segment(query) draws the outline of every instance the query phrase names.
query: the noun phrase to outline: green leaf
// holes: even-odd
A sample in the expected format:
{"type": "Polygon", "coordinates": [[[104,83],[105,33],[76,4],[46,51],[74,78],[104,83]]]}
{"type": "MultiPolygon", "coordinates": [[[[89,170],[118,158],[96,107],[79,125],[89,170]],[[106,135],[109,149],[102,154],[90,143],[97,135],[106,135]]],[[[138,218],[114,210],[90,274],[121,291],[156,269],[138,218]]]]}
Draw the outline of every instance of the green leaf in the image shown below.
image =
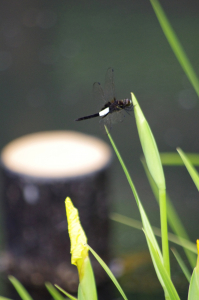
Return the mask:
{"type": "Polygon", "coordinates": [[[162,241],[162,248],[164,265],[166,268],[169,275],[170,273],[170,261],[169,256],[168,233],[167,216],[166,193],[166,186],[164,174],[162,165],[159,153],[153,134],[147,121],[142,111],[136,98],[133,93],[131,93],[132,101],[134,106],[134,110],[136,121],[139,136],[147,166],[150,173],[152,177],[158,188],[159,194],[160,218],[161,223],[162,241]]]}
{"type": "MultiPolygon", "coordinates": [[[[91,263],[89,257],[88,257],[86,258],[85,258],[81,266],[81,271],[82,269],[83,276],[81,276],[79,285],[78,290],[78,300],[83,299],[87,300],[88,299],[97,300],[97,294],[95,281],[94,274],[91,263]]],[[[78,271],[80,274],[80,271],[78,267],[78,271]]]]}
{"type": "Polygon", "coordinates": [[[66,298],[61,295],[54,287],[51,283],[47,282],[46,281],[45,285],[49,293],[50,293],[54,300],[66,300],[66,298]]]}
{"type": "Polygon", "coordinates": [[[0,296],[0,300],[12,300],[9,298],[7,298],[0,296]]]}
{"type": "MultiPolygon", "coordinates": [[[[184,166],[182,159],[181,159],[177,153],[169,152],[165,153],[160,153],[160,156],[162,164],[166,166],[184,166]]],[[[199,166],[199,154],[195,153],[188,153],[186,154],[191,163],[196,166],[199,166]]]]}
{"type": "Polygon", "coordinates": [[[197,240],[197,250],[198,254],[196,266],[193,271],[193,273],[191,279],[190,285],[189,287],[188,300],[198,300],[199,298],[199,240],[197,240]]]}
{"type": "Polygon", "coordinates": [[[172,49],[185,73],[190,81],[196,92],[199,97],[199,81],[196,74],[193,69],[191,64],[182,46],[168,20],[161,6],[157,0],[152,0],[150,1],[152,5],[152,6],[157,17],[161,27],[172,49]]]}
{"type": "Polygon", "coordinates": [[[158,244],[155,237],[151,226],[148,220],[147,216],[145,212],[134,185],[129,173],[126,167],[118,150],[111,136],[106,127],[105,126],[107,134],[109,138],[115,152],[126,176],[133,193],[141,216],[142,222],[144,229],[150,237],[154,244],[157,251],[158,251],[160,255],[161,257],[161,252],[159,248],[158,244]]]}
{"type": "Polygon", "coordinates": [[[124,299],[127,300],[127,298],[121,287],[113,274],[106,264],[104,262],[92,248],[88,245],[87,245],[92,254],[93,254],[103,268],[109,276],[117,288],[124,299]]]}
{"type": "Polygon", "coordinates": [[[161,281],[164,282],[164,289],[170,300],[180,300],[179,296],[168,274],[165,268],[162,263],[161,258],[158,253],[155,249],[153,245],[153,242],[151,241],[149,236],[145,233],[150,249],[151,254],[153,262],[155,262],[155,270],[157,267],[159,274],[160,278],[161,276],[161,281]]]}
{"type": "Polygon", "coordinates": [[[175,257],[178,262],[178,263],[180,266],[184,274],[188,281],[189,283],[191,279],[191,275],[189,271],[184,262],[179,254],[176,249],[171,249],[175,257]]]}
{"type": "Polygon", "coordinates": [[[79,283],[78,290],[78,300],[84,300],[91,299],[93,298],[89,298],[85,297],[85,294],[80,284],[79,283]]]}
{"type": "Polygon", "coordinates": [[[23,300],[33,300],[32,298],[27,291],[19,281],[13,276],[10,276],[8,277],[11,282],[15,288],[19,295],[22,299],[23,300]]]}
{"type": "Polygon", "coordinates": [[[136,98],[132,92],[131,95],[134,107],[134,110],[136,121],[138,132],[141,144],[144,154],[149,171],[159,190],[165,190],[166,188],[165,179],[160,157],[157,146],[155,140],[148,123],[140,107],[136,98]]]}
{"type": "MultiPolygon", "coordinates": [[[[142,222],[125,216],[114,212],[111,212],[109,216],[111,220],[113,220],[122,224],[125,225],[141,230],[142,230],[143,226],[142,227],[142,222]]],[[[169,232],[168,235],[169,240],[177,245],[181,246],[185,248],[194,253],[194,259],[196,265],[195,253],[196,255],[197,253],[197,251],[195,243],[193,243],[188,240],[184,238],[181,238],[174,234],[169,232]]],[[[152,229],[155,235],[159,237],[161,237],[161,232],[160,228],[153,226],[152,225],[152,229]]]]}
{"type": "MultiPolygon", "coordinates": [[[[111,136],[106,127],[105,126],[106,131],[114,150],[123,169],[128,181],[134,195],[141,217],[143,226],[145,231],[150,238],[153,243],[154,247],[158,253],[161,260],[163,261],[162,255],[157,242],[151,226],[149,222],[146,214],[139,198],[138,194],[132,181],[129,173],[126,167],[118,150],[111,136]]],[[[162,279],[159,275],[158,269],[156,269],[156,272],[158,277],[160,281],[162,286],[164,287],[164,282],[163,284],[162,279]]],[[[155,267],[155,263],[154,261],[154,265],[155,267]]]]}
{"type": "MultiPolygon", "coordinates": [[[[170,226],[173,231],[179,238],[179,242],[180,244],[180,241],[184,248],[185,253],[187,257],[192,268],[194,268],[194,267],[196,263],[196,258],[195,254],[191,253],[190,251],[197,253],[196,248],[194,243],[190,242],[189,236],[188,235],[178,215],[178,214],[169,197],[167,193],[167,216],[168,222],[170,226]]],[[[151,175],[147,168],[145,160],[142,158],[141,160],[145,170],[148,179],[153,192],[158,203],[159,203],[159,199],[158,196],[159,196],[157,187],[153,180],[151,175]]],[[[181,161],[182,163],[182,159],[178,156],[178,157],[181,161]]],[[[162,159],[162,155],[161,153],[161,157],[162,159]]]]}
{"type": "Polygon", "coordinates": [[[197,188],[199,191],[199,176],[196,170],[193,165],[192,165],[190,161],[183,151],[179,148],[177,150],[180,155],[180,156],[184,163],[189,173],[197,188]]]}
{"type": "Polygon", "coordinates": [[[199,298],[199,280],[198,275],[195,268],[194,269],[194,270],[192,274],[191,280],[189,288],[188,296],[188,300],[198,300],[199,298]]]}
{"type": "Polygon", "coordinates": [[[70,299],[72,300],[76,300],[78,299],[67,292],[57,285],[55,283],[55,287],[58,289],[70,299]]]}

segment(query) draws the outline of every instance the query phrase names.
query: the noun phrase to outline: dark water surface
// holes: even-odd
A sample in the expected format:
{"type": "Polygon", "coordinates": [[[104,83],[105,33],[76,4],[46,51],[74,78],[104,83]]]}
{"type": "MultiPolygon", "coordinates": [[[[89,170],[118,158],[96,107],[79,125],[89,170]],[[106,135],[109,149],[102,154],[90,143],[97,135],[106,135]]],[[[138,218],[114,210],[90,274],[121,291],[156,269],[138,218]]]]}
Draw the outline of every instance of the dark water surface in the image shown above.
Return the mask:
{"type": "MultiPolygon", "coordinates": [[[[174,151],[178,145],[186,152],[199,152],[198,125],[199,108],[197,96],[170,48],[163,34],[149,1],[51,1],[19,1],[3,0],[0,5],[0,93],[1,97],[0,104],[0,148],[10,141],[20,136],[34,132],[48,130],[74,130],[100,137],[108,142],[108,138],[99,130],[98,118],[78,123],[73,120],[79,117],[97,112],[102,105],[92,101],[92,82],[99,81],[103,86],[105,73],[108,67],[113,67],[115,72],[116,93],[118,98],[130,98],[130,92],[134,92],[149,123],[156,139],[160,152],[174,151]]],[[[127,273],[120,279],[130,299],[149,299],[148,291],[152,300],[164,298],[161,288],[151,265],[146,258],[147,246],[143,233],[112,222],[112,230],[111,247],[115,257],[125,256],[124,261],[141,261],[135,266],[133,262],[127,273]]],[[[127,116],[123,122],[113,126],[111,133],[128,167],[150,220],[153,225],[159,226],[159,211],[149,186],[140,161],[141,149],[133,114],[127,116]]],[[[199,23],[198,12],[199,6],[198,1],[164,1],[160,1],[167,14],[172,25],[197,73],[199,73],[198,37],[199,23]]],[[[175,168],[165,167],[168,191],[194,243],[199,234],[193,229],[198,228],[198,194],[194,185],[185,169],[181,167],[175,168]]],[[[136,205],[127,182],[116,158],[114,159],[111,192],[112,210],[140,220],[136,205]]],[[[179,291],[186,297],[187,284],[173,258],[172,260],[175,265],[172,269],[173,278],[179,291]]],[[[119,299],[117,292],[115,298],[119,299]]]]}

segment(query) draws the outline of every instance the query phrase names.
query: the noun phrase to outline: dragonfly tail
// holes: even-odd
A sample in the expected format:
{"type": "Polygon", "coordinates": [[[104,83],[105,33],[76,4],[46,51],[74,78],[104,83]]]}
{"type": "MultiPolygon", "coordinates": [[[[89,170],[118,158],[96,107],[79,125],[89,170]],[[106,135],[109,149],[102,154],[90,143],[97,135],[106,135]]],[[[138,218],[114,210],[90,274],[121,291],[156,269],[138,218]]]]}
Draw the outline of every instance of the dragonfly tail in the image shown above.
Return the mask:
{"type": "Polygon", "coordinates": [[[93,118],[96,117],[100,116],[99,115],[99,113],[98,113],[91,115],[79,118],[74,121],[80,121],[93,118]]]}

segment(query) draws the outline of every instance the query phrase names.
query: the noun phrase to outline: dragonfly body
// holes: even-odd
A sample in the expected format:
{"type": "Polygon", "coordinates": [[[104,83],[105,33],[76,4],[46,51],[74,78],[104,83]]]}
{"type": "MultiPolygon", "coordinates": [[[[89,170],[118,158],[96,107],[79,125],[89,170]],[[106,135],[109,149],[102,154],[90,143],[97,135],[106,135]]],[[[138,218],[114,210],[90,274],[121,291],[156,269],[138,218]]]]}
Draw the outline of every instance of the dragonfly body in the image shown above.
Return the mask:
{"type": "Polygon", "coordinates": [[[75,121],[79,121],[88,119],[92,118],[97,117],[99,116],[104,118],[105,117],[109,114],[119,111],[123,109],[127,110],[131,110],[132,108],[132,100],[127,99],[119,100],[114,99],[112,102],[109,102],[105,104],[102,108],[99,113],[97,113],[87,116],[82,117],[75,120],[75,121]]]}
{"type": "Polygon", "coordinates": [[[131,99],[127,99],[117,100],[116,99],[114,95],[115,91],[113,77],[113,69],[109,68],[107,71],[105,83],[105,93],[103,90],[100,84],[101,83],[96,82],[93,86],[94,96],[96,99],[96,96],[101,99],[104,100],[105,104],[99,112],[94,114],[78,118],[74,121],[80,121],[93,118],[100,116],[100,117],[105,118],[109,115],[114,113],[114,114],[123,110],[128,111],[132,110],[133,106],[132,101],[131,99]]]}

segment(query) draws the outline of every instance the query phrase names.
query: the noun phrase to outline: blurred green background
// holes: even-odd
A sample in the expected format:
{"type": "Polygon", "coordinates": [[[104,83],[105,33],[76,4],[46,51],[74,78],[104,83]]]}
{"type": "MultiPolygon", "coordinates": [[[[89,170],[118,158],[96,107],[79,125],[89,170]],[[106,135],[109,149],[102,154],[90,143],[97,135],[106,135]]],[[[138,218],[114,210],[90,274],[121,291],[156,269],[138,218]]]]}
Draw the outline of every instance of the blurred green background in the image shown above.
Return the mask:
{"type": "MultiPolygon", "coordinates": [[[[98,119],[87,120],[81,123],[73,121],[76,118],[97,112],[103,104],[92,101],[92,83],[98,80],[103,85],[106,71],[109,66],[114,68],[117,99],[130,97],[130,92],[134,92],[151,127],[161,152],[174,151],[178,145],[186,152],[198,152],[199,148],[198,129],[198,98],[175,57],[160,27],[149,1],[138,0],[96,1],[57,1],[53,0],[27,1],[2,0],[0,4],[0,114],[0,144],[1,148],[10,141],[23,135],[39,131],[52,130],[74,130],[96,136],[108,142],[107,137],[100,130],[98,119]]],[[[141,149],[133,114],[127,115],[124,121],[113,126],[111,133],[131,174],[150,220],[152,224],[159,226],[159,211],[149,186],[140,161],[141,149]]],[[[199,57],[198,53],[199,1],[165,1],[160,1],[196,72],[198,72],[199,57]]],[[[165,168],[168,191],[193,241],[198,237],[198,194],[195,187],[185,169],[181,167],[175,168],[165,168]]],[[[111,192],[112,210],[139,219],[139,213],[127,182],[116,158],[113,164],[111,192]]],[[[111,246],[114,255],[147,250],[145,239],[142,232],[113,223],[111,246]]],[[[136,294],[133,299],[143,299],[137,295],[145,292],[139,285],[130,283],[129,291],[136,294]]],[[[176,267],[174,278],[181,271],[176,267]]],[[[155,289],[151,292],[156,293],[155,289]]]]}

